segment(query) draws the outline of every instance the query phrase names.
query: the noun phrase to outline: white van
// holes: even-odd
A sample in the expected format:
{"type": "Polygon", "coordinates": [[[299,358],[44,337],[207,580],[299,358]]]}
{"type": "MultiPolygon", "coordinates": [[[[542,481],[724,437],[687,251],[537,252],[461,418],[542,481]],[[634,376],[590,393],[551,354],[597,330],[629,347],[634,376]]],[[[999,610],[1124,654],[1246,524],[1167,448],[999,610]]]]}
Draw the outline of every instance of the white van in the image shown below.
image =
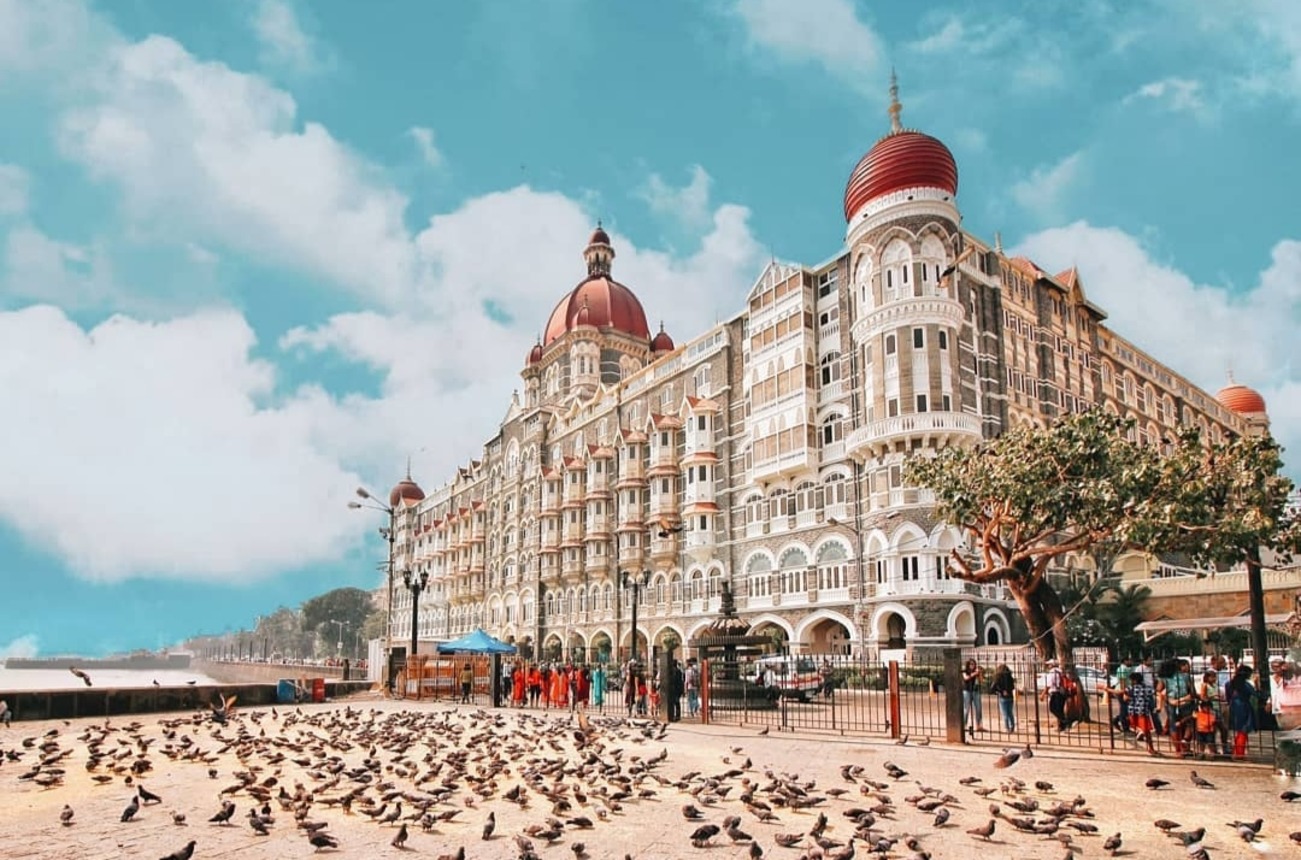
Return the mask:
{"type": "Polygon", "coordinates": [[[804,702],[816,695],[822,688],[823,680],[819,667],[812,657],[801,655],[775,655],[760,658],[756,661],[754,674],[752,679],[755,684],[775,690],[776,694],[784,698],[792,698],[804,702]]]}

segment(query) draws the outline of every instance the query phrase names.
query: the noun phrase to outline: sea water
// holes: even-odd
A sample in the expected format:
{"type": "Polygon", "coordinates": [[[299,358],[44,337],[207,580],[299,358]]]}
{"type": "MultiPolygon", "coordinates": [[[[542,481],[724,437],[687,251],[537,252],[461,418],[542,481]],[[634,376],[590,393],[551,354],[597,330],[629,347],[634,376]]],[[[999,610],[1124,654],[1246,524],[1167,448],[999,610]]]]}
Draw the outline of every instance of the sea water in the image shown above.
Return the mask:
{"type": "MultiPolygon", "coordinates": [[[[184,686],[194,681],[196,685],[219,684],[215,680],[192,670],[102,669],[86,668],[86,672],[95,688],[137,688],[153,686],[155,681],[161,686],[169,687],[184,686]]],[[[65,668],[55,669],[8,669],[0,666],[0,691],[72,690],[85,688],[84,682],[65,668]]]]}

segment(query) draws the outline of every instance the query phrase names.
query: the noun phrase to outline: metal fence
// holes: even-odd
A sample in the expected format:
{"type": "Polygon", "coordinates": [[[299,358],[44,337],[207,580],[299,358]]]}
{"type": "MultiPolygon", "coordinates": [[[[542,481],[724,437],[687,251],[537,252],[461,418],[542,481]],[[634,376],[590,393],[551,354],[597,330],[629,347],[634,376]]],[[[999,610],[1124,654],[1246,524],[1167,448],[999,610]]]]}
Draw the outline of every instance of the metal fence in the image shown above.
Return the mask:
{"type": "MultiPolygon", "coordinates": [[[[1035,747],[1088,749],[1099,753],[1146,752],[1146,745],[1121,719],[1121,702],[1108,691],[1113,683],[1104,653],[1083,652],[1064,672],[1078,683],[1078,690],[1060,709],[1064,722],[1055,714],[1046,689],[1048,669],[1030,648],[993,648],[923,652],[889,663],[837,655],[814,655],[805,659],[804,670],[764,679],[758,660],[705,662],[701,718],[705,722],[776,731],[821,732],[889,738],[924,744],[932,740],[1012,748],[1035,747]],[[1010,672],[1015,690],[1005,713],[990,684],[1001,665],[1010,672]],[[974,659],[983,671],[975,693],[964,696],[963,667],[968,659],[974,659]]],[[[1195,738],[1184,746],[1168,733],[1168,716],[1159,714],[1162,732],[1153,736],[1158,755],[1195,757],[1203,753],[1195,738]]],[[[1245,758],[1255,761],[1275,761],[1275,733],[1260,730],[1249,735],[1245,758]]],[[[1213,753],[1222,755],[1232,751],[1232,732],[1214,738],[1213,753]]]]}

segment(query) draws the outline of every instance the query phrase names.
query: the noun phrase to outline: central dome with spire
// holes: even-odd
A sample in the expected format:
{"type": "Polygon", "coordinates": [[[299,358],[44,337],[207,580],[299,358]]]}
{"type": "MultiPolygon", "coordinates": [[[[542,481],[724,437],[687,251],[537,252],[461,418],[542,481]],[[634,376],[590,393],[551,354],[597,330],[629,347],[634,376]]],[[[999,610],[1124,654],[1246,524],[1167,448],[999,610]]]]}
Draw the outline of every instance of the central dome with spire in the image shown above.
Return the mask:
{"type": "Polygon", "coordinates": [[[849,177],[844,196],[844,216],[849,223],[862,207],[873,200],[895,192],[913,188],[939,189],[951,197],[957,195],[958,173],[954,156],[941,141],[919,131],[903,128],[900,119],[902,108],[898,98],[897,79],[892,72],[890,89],[891,101],[889,109],[892,130],[876,143],[859,162],[849,177]]]}
{"type": "Polygon", "coordinates": [[[643,307],[633,292],[610,277],[612,261],[615,255],[609,236],[598,223],[584,252],[589,275],[559,302],[550,316],[541,344],[544,348],[578,326],[593,326],[599,329],[612,329],[638,339],[649,341],[650,333],[643,307]]]}

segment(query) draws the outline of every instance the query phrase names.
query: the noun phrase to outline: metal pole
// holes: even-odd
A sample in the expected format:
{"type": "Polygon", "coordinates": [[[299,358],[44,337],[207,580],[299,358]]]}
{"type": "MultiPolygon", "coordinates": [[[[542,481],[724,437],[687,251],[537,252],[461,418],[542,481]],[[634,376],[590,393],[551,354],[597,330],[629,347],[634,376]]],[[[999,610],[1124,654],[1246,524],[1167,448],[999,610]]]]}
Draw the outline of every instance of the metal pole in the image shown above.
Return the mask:
{"type": "Polygon", "coordinates": [[[386,614],[386,640],[385,651],[386,655],[385,668],[386,676],[385,687],[391,694],[394,680],[393,663],[393,641],[392,637],[394,600],[394,552],[395,530],[395,510],[391,505],[388,509],[389,519],[389,526],[387,535],[388,547],[387,572],[388,576],[388,602],[386,614]]]}
{"type": "Polygon", "coordinates": [[[414,657],[417,651],[418,643],[418,601],[422,588],[422,584],[420,580],[412,577],[409,587],[412,595],[412,612],[411,645],[408,660],[414,657]]]}
{"type": "Polygon", "coordinates": [[[637,581],[633,580],[629,582],[632,592],[632,615],[631,648],[631,662],[636,665],[637,659],[638,615],[639,593],[640,589],[637,581]]]}

